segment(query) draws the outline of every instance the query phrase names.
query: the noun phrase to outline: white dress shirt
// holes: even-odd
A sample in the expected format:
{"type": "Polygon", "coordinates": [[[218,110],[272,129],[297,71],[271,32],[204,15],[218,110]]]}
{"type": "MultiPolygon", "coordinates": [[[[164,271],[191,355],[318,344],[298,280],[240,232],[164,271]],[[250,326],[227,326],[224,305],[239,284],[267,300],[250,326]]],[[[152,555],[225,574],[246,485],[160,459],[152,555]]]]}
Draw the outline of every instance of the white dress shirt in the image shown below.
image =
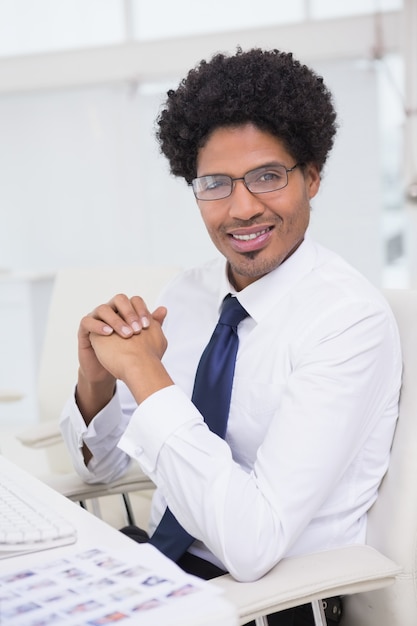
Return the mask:
{"type": "Polygon", "coordinates": [[[222,258],[183,273],[170,284],[160,299],[169,311],[163,327],[169,343],[163,361],[175,384],[152,395],[137,408],[130,393],[122,383],[110,403],[86,426],[72,397],[67,404],[61,418],[62,431],[79,474],[88,482],[109,481],[122,474],[133,457],[157,485],[151,517],[151,533],[161,517],[167,502],[180,523],[197,539],[190,550],[228,570],[239,580],[253,580],[263,575],[284,556],[306,553],[365,541],[366,513],[376,497],[379,484],[386,470],[397,415],[401,373],[401,356],[397,327],[391,311],[378,290],[338,256],[306,238],[297,251],[279,267],[238,293],[238,299],[251,316],[239,324],[239,343],[226,441],[211,433],[190,399],[198,360],[215,327],[223,297],[233,291],[226,277],[226,263],[222,258]],[[94,455],[86,469],[80,451],[84,441],[94,455]]]}

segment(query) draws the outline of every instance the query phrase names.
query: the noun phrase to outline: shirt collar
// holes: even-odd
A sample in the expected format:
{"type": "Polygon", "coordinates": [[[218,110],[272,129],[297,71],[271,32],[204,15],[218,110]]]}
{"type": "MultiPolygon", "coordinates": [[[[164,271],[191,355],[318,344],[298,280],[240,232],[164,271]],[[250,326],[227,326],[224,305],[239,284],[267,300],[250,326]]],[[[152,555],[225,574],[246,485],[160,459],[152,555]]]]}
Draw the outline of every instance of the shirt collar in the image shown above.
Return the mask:
{"type": "Polygon", "coordinates": [[[251,318],[257,323],[268,313],[270,309],[292,289],[294,285],[310,272],[314,266],[317,254],[316,246],[310,237],[306,234],[304,240],[295,252],[278,267],[239,292],[235,290],[228,280],[227,271],[227,262],[225,262],[219,292],[219,311],[224,298],[229,292],[237,296],[241,304],[248,312],[251,318]]]}

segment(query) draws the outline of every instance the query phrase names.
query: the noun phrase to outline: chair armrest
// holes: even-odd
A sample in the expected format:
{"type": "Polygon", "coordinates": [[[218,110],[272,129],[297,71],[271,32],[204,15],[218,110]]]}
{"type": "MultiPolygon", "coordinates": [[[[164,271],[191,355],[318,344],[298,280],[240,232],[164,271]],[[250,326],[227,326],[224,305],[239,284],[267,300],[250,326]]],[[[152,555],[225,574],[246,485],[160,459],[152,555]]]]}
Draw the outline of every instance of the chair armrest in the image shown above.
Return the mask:
{"type": "Polygon", "coordinates": [[[39,422],[34,426],[26,429],[16,435],[16,438],[24,445],[35,449],[48,447],[59,443],[63,441],[58,423],[54,420],[50,420],[43,422],[39,422]]]}
{"type": "Polygon", "coordinates": [[[397,564],[387,558],[370,546],[356,545],[298,557],[285,558],[263,577],[255,582],[238,582],[229,575],[224,575],[209,582],[222,588],[226,598],[238,608],[239,624],[244,624],[258,617],[317,600],[338,595],[358,593],[373,590],[393,584],[401,569],[397,564]]]}
{"type": "Polygon", "coordinates": [[[17,390],[9,389],[0,389],[0,402],[5,403],[17,402],[23,399],[25,394],[17,390]]]}
{"type": "Polygon", "coordinates": [[[41,480],[66,497],[77,502],[90,499],[98,498],[105,496],[154,489],[155,485],[141,470],[139,466],[135,463],[124,476],[108,484],[103,483],[89,484],[85,482],[74,472],[66,474],[51,474],[41,477],[41,480]]]}

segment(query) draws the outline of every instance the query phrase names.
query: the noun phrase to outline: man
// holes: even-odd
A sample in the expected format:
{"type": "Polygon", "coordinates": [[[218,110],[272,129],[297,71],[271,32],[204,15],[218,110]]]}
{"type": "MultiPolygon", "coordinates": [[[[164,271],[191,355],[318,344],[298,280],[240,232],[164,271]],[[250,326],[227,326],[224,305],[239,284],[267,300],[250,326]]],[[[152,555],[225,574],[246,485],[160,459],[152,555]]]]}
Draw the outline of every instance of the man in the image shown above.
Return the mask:
{"type": "MultiPolygon", "coordinates": [[[[179,527],[188,533],[191,546],[175,558],[184,569],[208,578],[227,570],[239,580],[253,580],[262,576],[283,557],[365,541],[366,517],[386,468],[397,415],[402,362],[394,317],[379,292],[338,256],[314,243],[308,235],[310,202],[319,190],[321,172],[333,143],[336,125],[331,95],[320,77],[285,52],[239,49],[233,56],[217,55],[193,69],[175,91],[170,91],[158,121],[158,139],[174,173],[191,184],[207,231],[223,258],[184,273],[168,286],[153,314],[139,296],[118,295],[82,319],[79,331],[79,377],[77,387],[62,416],[62,430],[80,475],[87,481],[110,481],[123,473],[133,457],[157,485],[149,533],[157,546],[158,525],[168,506],[179,527]],[[236,326],[239,342],[225,434],[211,431],[192,398],[196,367],[230,293],[248,315],[236,326]]],[[[313,624],[308,606],[270,616],[270,624],[313,624]]],[[[128,527],[125,532],[140,541],[145,533],[128,527]]],[[[213,403],[225,393],[212,392],[213,403]]]]}

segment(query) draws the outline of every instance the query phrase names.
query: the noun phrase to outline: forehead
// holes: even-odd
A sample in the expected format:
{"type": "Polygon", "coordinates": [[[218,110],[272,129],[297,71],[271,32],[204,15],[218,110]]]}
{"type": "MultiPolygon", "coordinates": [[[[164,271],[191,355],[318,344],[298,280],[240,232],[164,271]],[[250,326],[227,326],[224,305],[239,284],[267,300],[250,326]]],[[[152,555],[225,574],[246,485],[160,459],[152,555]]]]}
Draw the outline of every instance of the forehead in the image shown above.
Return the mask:
{"type": "Polygon", "coordinates": [[[270,133],[260,129],[251,123],[240,126],[219,128],[212,132],[203,147],[199,150],[197,158],[197,176],[212,174],[227,174],[233,177],[242,175],[267,163],[277,162],[289,166],[292,162],[292,158],[281,140],[270,133]]]}

